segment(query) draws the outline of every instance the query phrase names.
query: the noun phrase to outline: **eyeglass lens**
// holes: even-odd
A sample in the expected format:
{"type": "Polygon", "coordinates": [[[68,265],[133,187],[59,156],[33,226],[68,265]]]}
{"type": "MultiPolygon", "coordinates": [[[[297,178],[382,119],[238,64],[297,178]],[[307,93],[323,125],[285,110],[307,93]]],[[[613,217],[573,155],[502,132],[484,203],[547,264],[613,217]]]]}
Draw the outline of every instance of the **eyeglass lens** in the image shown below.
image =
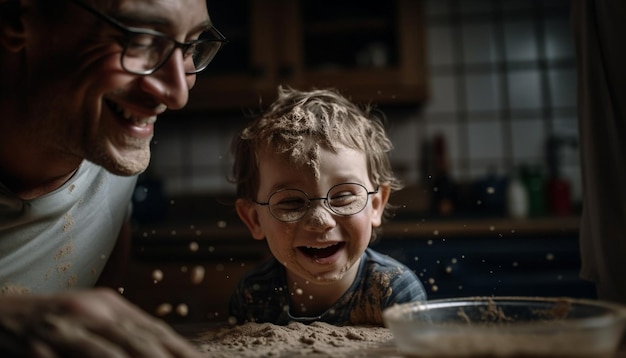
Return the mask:
{"type": "Polygon", "coordinates": [[[185,70],[186,74],[193,74],[204,70],[219,50],[227,41],[215,28],[211,28],[201,33],[197,40],[184,43],[179,43],[173,39],[151,30],[128,27],[113,18],[78,0],[71,1],[126,34],[126,41],[121,59],[122,67],[129,72],[141,75],[148,75],[155,71],[166,62],[177,47],[182,48],[183,52],[185,70]]]}
{"type": "Polygon", "coordinates": [[[302,191],[295,189],[287,189],[276,192],[269,197],[269,209],[273,216],[282,221],[288,222],[297,220],[305,216],[310,206],[310,201],[317,200],[325,200],[330,210],[337,214],[346,216],[355,214],[363,210],[368,200],[368,192],[366,188],[358,184],[349,183],[337,185],[330,189],[325,198],[317,198],[311,199],[302,191]]]}
{"type": "MultiPolygon", "coordinates": [[[[169,57],[176,47],[176,44],[170,39],[147,33],[133,33],[128,39],[123,57],[122,64],[127,71],[143,74],[150,72],[156,68],[160,67],[169,57]]],[[[196,42],[188,44],[184,49],[184,58],[185,72],[189,74],[198,72],[202,70],[209,64],[223,44],[223,42],[213,40],[216,38],[208,31],[204,31],[196,42]]]]}

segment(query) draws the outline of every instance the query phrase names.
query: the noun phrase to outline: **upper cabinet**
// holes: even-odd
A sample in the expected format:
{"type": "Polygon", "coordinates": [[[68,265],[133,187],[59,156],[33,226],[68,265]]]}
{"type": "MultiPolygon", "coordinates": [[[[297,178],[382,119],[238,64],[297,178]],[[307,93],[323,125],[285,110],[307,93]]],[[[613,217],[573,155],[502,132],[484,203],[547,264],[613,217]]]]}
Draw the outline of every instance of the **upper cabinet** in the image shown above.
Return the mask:
{"type": "Polygon", "coordinates": [[[335,87],[354,101],[382,105],[405,104],[420,104],[427,97],[425,38],[421,2],[417,0],[395,0],[374,2],[358,0],[232,0],[228,1],[208,1],[209,11],[215,26],[230,40],[206,70],[197,76],[195,87],[191,91],[187,112],[200,112],[247,109],[265,106],[275,99],[278,84],[299,89],[335,87]]]}

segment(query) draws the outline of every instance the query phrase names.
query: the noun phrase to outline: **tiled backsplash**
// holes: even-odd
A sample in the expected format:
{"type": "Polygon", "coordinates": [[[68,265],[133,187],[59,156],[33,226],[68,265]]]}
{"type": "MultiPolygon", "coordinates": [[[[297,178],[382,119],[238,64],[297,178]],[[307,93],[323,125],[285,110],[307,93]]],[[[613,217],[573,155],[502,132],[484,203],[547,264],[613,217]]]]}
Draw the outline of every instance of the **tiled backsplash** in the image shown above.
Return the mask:
{"type": "MultiPolygon", "coordinates": [[[[427,22],[430,99],[421,109],[383,109],[388,118],[390,135],[396,146],[391,157],[407,184],[418,182],[424,173],[420,173],[420,149],[423,141],[439,133],[447,138],[452,177],[460,181],[471,181],[493,172],[507,176],[521,164],[546,166],[546,144],[549,137],[554,136],[577,140],[575,51],[569,25],[569,1],[557,0],[429,0],[425,4],[427,22]]],[[[157,125],[150,173],[164,180],[167,194],[173,196],[195,193],[209,194],[233,192],[234,188],[227,180],[230,168],[229,146],[232,135],[246,121],[244,113],[193,119],[164,118],[157,125]]],[[[559,151],[561,173],[571,183],[573,200],[580,200],[580,165],[577,146],[562,146],[559,151]]]]}

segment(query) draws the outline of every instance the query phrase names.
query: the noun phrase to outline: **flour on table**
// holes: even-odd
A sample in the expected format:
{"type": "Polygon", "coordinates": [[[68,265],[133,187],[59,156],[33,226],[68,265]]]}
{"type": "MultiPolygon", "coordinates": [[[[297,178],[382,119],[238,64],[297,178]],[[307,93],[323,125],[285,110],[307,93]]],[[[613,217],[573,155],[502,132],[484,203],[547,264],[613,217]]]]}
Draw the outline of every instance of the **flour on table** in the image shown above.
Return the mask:
{"type": "Polygon", "coordinates": [[[240,357],[288,357],[292,355],[298,356],[303,354],[321,357],[358,357],[361,350],[380,345],[391,340],[392,335],[388,328],[379,327],[344,326],[340,327],[320,322],[315,322],[308,325],[295,322],[285,326],[280,326],[268,323],[247,323],[239,326],[225,327],[201,333],[190,341],[209,357],[221,358],[240,357]]]}

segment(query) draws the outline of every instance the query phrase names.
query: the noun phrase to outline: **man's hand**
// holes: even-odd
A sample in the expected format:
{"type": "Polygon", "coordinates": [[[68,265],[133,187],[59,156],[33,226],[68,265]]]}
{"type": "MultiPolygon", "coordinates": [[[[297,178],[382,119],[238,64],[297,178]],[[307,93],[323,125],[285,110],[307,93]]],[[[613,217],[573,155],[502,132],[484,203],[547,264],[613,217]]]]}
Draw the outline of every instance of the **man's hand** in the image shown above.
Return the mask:
{"type": "Polygon", "coordinates": [[[168,357],[200,357],[200,353],[162,321],[150,316],[131,304],[114,291],[107,289],[95,289],[90,291],[74,292],[45,296],[14,295],[0,296],[0,355],[15,357],[145,357],[151,358],[168,357]]]}

